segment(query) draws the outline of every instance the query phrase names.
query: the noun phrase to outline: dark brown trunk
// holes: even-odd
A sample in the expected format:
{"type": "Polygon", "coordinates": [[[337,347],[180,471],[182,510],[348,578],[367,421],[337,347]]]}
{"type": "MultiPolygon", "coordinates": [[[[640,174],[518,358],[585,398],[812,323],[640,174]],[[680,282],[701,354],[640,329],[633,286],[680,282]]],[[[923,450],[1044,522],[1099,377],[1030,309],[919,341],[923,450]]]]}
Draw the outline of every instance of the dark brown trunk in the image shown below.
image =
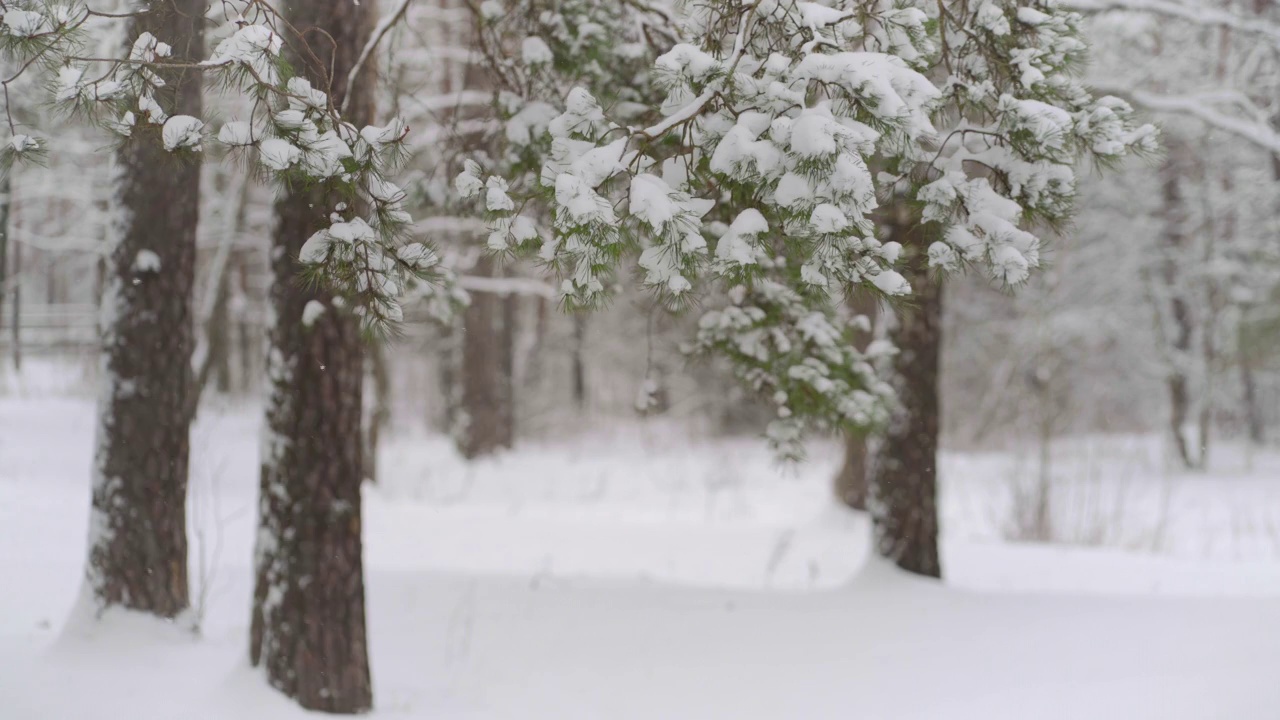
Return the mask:
{"type": "Polygon", "coordinates": [[[212,379],[216,391],[222,394],[229,394],[231,389],[230,352],[230,314],[229,310],[230,282],[227,274],[222,274],[216,279],[218,284],[213,312],[209,322],[208,338],[212,379]]]}
{"type": "MultiPolygon", "coordinates": [[[[460,412],[456,420],[459,451],[468,459],[487,455],[512,446],[511,379],[509,373],[513,365],[507,355],[512,349],[506,338],[504,299],[496,293],[482,291],[473,293],[463,321],[461,374],[462,382],[460,412]]],[[[490,277],[496,275],[493,258],[486,254],[478,260],[472,271],[475,276],[490,277]]]]}
{"type": "MultiPolygon", "coordinates": [[[[342,198],[327,195],[323,189],[283,191],[275,206],[276,221],[270,299],[276,321],[269,334],[268,375],[270,386],[260,490],[256,577],[250,633],[250,662],[265,669],[270,684],[308,709],[334,713],[360,713],[373,707],[367,651],[362,546],[361,484],[363,473],[362,409],[363,339],[356,318],[333,305],[333,295],[322,286],[301,282],[298,256],[303,244],[315,231],[329,224],[327,216],[342,198]],[[309,325],[303,325],[303,312],[308,303],[320,303],[325,310],[309,325]]],[[[321,62],[296,62],[318,87],[333,88],[332,102],[340,107],[349,72],[373,25],[374,2],[295,2],[288,10],[288,19],[321,62]],[[323,77],[333,67],[332,85],[323,77]]],[[[372,120],[372,67],[359,83],[345,118],[358,127],[372,120]]]]}
{"type": "Polygon", "coordinates": [[[877,552],[911,573],[941,578],[936,500],[940,408],[938,382],[943,296],[941,281],[930,276],[923,244],[910,214],[899,210],[889,224],[890,237],[907,247],[903,271],[912,288],[912,296],[894,308],[895,321],[889,334],[899,351],[892,361],[893,381],[900,404],[878,442],[872,463],[870,504],[875,530],[877,552]]]}
{"type": "MultiPolygon", "coordinates": [[[[87,581],[98,609],[116,605],[172,618],[189,606],[186,515],[189,439],[188,401],[191,385],[193,267],[199,207],[200,167],[193,161],[178,160],[162,148],[158,126],[138,126],[135,138],[117,151],[113,225],[116,234],[108,264],[104,302],[108,323],[103,329],[102,348],[106,387],[99,403],[99,424],[94,468],[87,581]]],[[[201,59],[203,52],[201,20],[204,4],[193,0],[173,0],[130,20],[129,38],[146,31],[171,41],[175,60],[201,59]]],[[[201,79],[198,72],[168,73],[168,85],[156,94],[161,105],[176,114],[201,115],[201,79]]]]}
{"type": "MultiPolygon", "coordinates": [[[[867,436],[861,433],[847,433],[844,439],[844,460],[834,480],[834,494],[839,501],[850,508],[863,511],[867,510],[868,484],[867,474],[868,452],[867,436]]],[[[850,300],[851,308],[855,314],[865,316],[874,323],[879,301],[869,292],[856,292],[850,300]]],[[[865,350],[871,340],[871,333],[867,332],[859,335],[855,340],[855,346],[860,352],[865,350]]]]}

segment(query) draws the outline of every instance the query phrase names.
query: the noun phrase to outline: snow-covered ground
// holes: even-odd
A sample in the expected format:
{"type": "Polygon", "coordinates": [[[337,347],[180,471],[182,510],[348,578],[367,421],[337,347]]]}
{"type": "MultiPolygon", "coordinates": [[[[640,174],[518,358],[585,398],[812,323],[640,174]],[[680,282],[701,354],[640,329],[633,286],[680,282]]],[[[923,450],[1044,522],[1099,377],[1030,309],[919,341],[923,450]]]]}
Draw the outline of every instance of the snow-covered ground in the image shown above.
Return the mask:
{"type": "MultiPolygon", "coordinates": [[[[547,444],[530,444],[498,459],[467,465],[439,438],[415,431],[393,435],[380,456],[383,480],[365,492],[370,639],[378,716],[411,718],[614,719],[812,718],[1269,720],[1280,715],[1280,454],[1223,452],[1219,471],[1203,477],[1170,473],[1148,439],[1084,439],[1062,444],[1055,458],[1055,533],[1095,547],[1006,543],[1015,487],[1036,473],[1009,454],[952,454],[943,459],[944,584],[913,579],[870,562],[864,518],[832,508],[826,492],[837,451],[819,444],[806,465],[779,470],[761,443],[744,439],[689,442],[676,427],[654,423],[547,444]]],[[[125,615],[63,628],[78,590],[85,536],[93,410],[90,401],[40,390],[9,391],[0,404],[0,718],[275,719],[305,715],[266,687],[245,661],[257,452],[257,411],[251,407],[205,410],[193,435],[192,564],[202,632],[125,615]]]]}

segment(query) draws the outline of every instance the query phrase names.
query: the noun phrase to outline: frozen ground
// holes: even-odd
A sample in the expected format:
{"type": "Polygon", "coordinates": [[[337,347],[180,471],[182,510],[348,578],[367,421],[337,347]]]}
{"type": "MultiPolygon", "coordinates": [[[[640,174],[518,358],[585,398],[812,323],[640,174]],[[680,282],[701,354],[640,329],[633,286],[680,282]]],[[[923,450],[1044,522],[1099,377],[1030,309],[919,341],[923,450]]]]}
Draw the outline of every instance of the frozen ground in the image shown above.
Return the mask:
{"type": "MultiPolygon", "coordinates": [[[[945,585],[912,579],[866,561],[867,535],[863,518],[830,508],[825,489],[835,452],[818,446],[811,463],[779,474],[757,442],[737,440],[692,445],[671,428],[652,425],[551,445],[532,445],[496,460],[467,467],[440,438],[411,433],[395,436],[382,453],[383,485],[366,490],[370,638],[378,716],[414,718],[733,720],[816,718],[1269,720],[1280,716],[1280,549],[1274,531],[1280,505],[1280,455],[1223,455],[1222,470],[1207,477],[1170,475],[1146,440],[1092,440],[1062,445],[1054,494],[1058,533],[1097,545],[1091,548],[1004,543],[1012,487],[1031,472],[1010,455],[954,455],[944,461],[945,585]]],[[[195,432],[191,510],[193,567],[203,606],[200,637],[190,632],[191,619],[171,626],[127,615],[63,629],[78,588],[84,544],[93,408],[84,400],[30,391],[0,399],[0,719],[82,718],[275,720],[305,715],[266,689],[244,660],[257,441],[254,409],[205,412],[195,432]]]]}

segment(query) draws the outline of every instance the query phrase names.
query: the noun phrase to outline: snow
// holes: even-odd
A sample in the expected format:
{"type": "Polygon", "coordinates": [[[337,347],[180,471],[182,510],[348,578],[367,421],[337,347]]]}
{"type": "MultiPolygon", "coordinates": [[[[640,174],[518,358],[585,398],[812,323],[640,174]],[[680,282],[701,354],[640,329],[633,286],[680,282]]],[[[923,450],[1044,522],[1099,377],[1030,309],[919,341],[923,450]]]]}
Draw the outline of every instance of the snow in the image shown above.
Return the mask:
{"type": "Polygon", "coordinates": [[[534,36],[529,36],[524,39],[521,52],[523,62],[528,65],[536,65],[550,63],[554,58],[553,54],[547,44],[540,37],[534,36]]]}
{"type": "Polygon", "coordinates": [[[283,46],[283,38],[265,25],[247,24],[236,31],[232,36],[221,41],[216,47],[210,58],[201,64],[208,66],[226,66],[239,64],[248,68],[262,82],[269,84],[277,84],[279,76],[274,60],[283,46]]]}
{"type": "Polygon", "coordinates": [[[159,272],[162,265],[160,257],[153,251],[144,249],[139,251],[135,258],[132,268],[135,273],[159,272]]]}
{"type": "Polygon", "coordinates": [[[277,171],[284,171],[296,163],[301,155],[301,151],[286,140],[279,138],[265,138],[259,144],[259,150],[260,162],[268,168],[277,171]]]}
{"type": "Polygon", "coordinates": [[[29,38],[47,31],[47,25],[45,16],[38,12],[16,9],[8,9],[4,14],[2,20],[6,32],[12,36],[29,38]]]}
{"type": "Polygon", "coordinates": [[[29,135],[23,134],[16,134],[10,138],[9,145],[14,152],[19,154],[33,150],[39,149],[40,146],[38,141],[29,135]]]}
{"type": "Polygon", "coordinates": [[[768,223],[761,213],[752,207],[739,213],[716,245],[716,258],[726,264],[751,265],[756,263],[756,249],[754,241],[755,236],[768,231],[768,223]]]}
{"type": "Polygon", "coordinates": [[[871,277],[870,280],[879,290],[887,295],[904,295],[910,293],[910,285],[900,273],[892,270],[883,270],[879,273],[871,277]]]}
{"type": "Polygon", "coordinates": [[[170,152],[185,148],[197,152],[201,150],[202,134],[204,123],[195,117],[184,115],[179,115],[168,118],[163,126],[162,140],[165,150],[170,152]]]}
{"type": "Polygon", "coordinates": [[[310,300],[304,307],[301,320],[305,327],[311,327],[322,316],[326,309],[323,303],[316,300],[310,300]]]}
{"type": "MultiPolygon", "coordinates": [[[[1142,440],[1063,446],[1065,472],[1083,471],[1088,456],[1120,485],[1155,493],[1164,481],[1177,483],[1167,530],[1174,542],[1160,555],[1108,549],[1003,544],[990,535],[1013,457],[993,454],[945,455],[941,500],[948,584],[919,580],[867,561],[866,518],[829,507],[827,483],[838,449],[816,447],[813,462],[779,472],[762,443],[745,438],[689,443],[680,427],[649,423],[552,443],[527,443],[508,455],[468,465],[438,436],[407,430],[391,437],[380,458],[389,475],[365,490],[370,644],[378,717],[453,719],[521,718],[848,718],[995,720],[1106,718],[1177,720],[1267,720],[1280,702],[1280,651],[1269,629],[1280,626],[1280,545],[1262,529],[1277,518],[1279,454],[1262,455],[1209,477],[1165,476],[1142,440]],[[1242,527],[1254,528],[1252,551],[1240,544],[1242,527]]],[[[193,556],[210,561],[201,632],[124,613],[63,625],[80,589],[94,415],[89,401],[49,396],[60,376],[24,388],[8,379],[0,405],[0,571],[12,583],[0,597],[0,702],[8,718],[311,718],[274,692],[245,661],[257,473],[257,409],[208,407],[195,425],[189,514],[193,556]]],[[[1154,519],[1154,504],[1136,494],[1123,507],[1135,518],[1154,519]]]]}

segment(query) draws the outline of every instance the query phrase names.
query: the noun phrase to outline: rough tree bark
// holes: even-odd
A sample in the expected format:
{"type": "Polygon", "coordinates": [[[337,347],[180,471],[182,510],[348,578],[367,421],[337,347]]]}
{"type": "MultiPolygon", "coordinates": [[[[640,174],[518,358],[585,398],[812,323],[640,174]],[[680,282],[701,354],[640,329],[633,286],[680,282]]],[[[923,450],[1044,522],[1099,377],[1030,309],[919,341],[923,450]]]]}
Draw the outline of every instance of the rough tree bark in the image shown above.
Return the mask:
{"type": "MultiPolygon", "coordinates": [[[[175,158],[161,147],[159,127],[138,125],[134,139],[117,150],[112,213],[112,251],[107,265],[102,346],[105,389],[98,406],[99,417],[93,473],[87,587],[98,610],[117,605],[171,618],[189,606],[186,517],[189,439],[188,397],[191,387],[193,265],[199,208],[200,165],[175,158]]],[[[203,57],[202,16],[204,4],[196,0],[171,0],[129,20],[128,38],[149,31],[173,44],[173,60],[195,60],[203,57]]],[[[167,85],[156,92],[160,103],[174,114],[201,115],[201,79],[199,73],[178,71],[166,74],[167,85]]]]}
{"type": "MultiPolygon", "coordinates": [[[[337,713],[358,713],[373,707],[367,651],[362,548],[361,482],[363,477],[362,404],[362,338],[356,318],[334,305],[334,296],[323,287],[301,282],[298,256],[304,242],[321,227],[340,200],[315,189],[292,188],[277,198],[270,299],[276,322],[269,332],[267,433],[260,479],[259,527],[250,638],[250,662],[264,668],[270,684],[308,709],[337,713]],[[325,309],[309,327],[301,321],[307,304],[320,303],[325,309]]],[[[293,2],[286,16],[316,57],[293,58],[296,66],[341,106],[348,76],[373,26],[375,2],[293,2]]],[[[345,119],[360,127],[372,120],[372,67],[362,68],[370,74],[357,83],[345,119]]]]}
{"type": "MultiPolygon", "coordinates": [[[[863,434],[847,433],[844,442],[844,461],[835,478],[833,490],[837,500],[850,508],[863,511],[867,510],[868,484],[867,474],[868,454],[868,438],[863,434]]],[[[874,323],[878,302],[875,296],[868,292],[856,292],[850,300],[850,306],[854,313],[865,316],[874,323]]],[[[865,350],[871,340],[871,332],[860,335],[855,341],[855,346],[860,352],[865,350]]]]}
{"type": "Polygon", "coordinates": [[[890,336],[899,350],[893,361],[893,379],[900,405],[886,430],[876,440],[872,461],[870,505],[878,553],[911,573],[941,578],[936,502],[937,464],[940,412],[938,382],[943,292],[940,280],[930,276],[916,218],[904,208],[898,208],[887,221],[890,239],[903,243],[905,260],[902,269],[913,290],[909,300],[895,307],[890,336]]]}

